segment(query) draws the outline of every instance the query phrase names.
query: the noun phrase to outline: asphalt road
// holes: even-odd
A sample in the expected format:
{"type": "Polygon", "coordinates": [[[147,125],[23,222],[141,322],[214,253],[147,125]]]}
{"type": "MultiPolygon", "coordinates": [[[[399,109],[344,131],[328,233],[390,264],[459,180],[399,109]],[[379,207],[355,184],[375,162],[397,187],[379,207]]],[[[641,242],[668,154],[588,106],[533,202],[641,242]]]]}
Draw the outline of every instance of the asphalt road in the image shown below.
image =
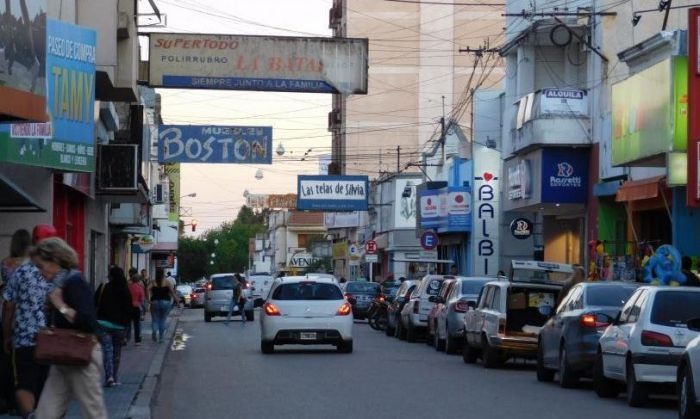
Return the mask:
{"type": "Polygon", "coordinates": [[[278,347],[274,355],[262,355],[259,349],[260,332],[257,319],[244,325],[237,321],[226,327],[220,319],[204,324],[202,310],[184,310],[179,327],[182,331],[166,361],[155,409],[155,419],[182,418],[302,418],[306,419],[383,418],[417,418],[459,417],[537,419],[615,418],[660,419],[676,417],[674,399],[653,399],[648,407],[637,409],[628,407],[622,398],[615,400],[600,400],[585,381],[579,390],[562,390],[557,384],[537,383],[533,366],[511,362],[500,370],[486,370],[480,364],[466,365],[459,356],[447,356],[422,343],[405,343],[373,330],[364,322],[355,322],[354,354],[337,354],[333,347],[278,347]]]}

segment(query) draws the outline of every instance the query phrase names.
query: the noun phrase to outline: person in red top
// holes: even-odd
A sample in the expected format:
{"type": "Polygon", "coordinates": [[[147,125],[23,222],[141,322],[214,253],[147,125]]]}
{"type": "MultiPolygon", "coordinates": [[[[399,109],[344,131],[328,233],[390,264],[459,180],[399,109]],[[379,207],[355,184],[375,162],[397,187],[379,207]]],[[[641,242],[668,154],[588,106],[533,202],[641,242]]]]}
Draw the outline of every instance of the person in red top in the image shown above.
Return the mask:
{"type": "Polygon", "coordinates": [[[138,274],[131,275],[128,287],[132,300],[132,310],[130,314],[131,321],[127,333],[127,340],[130,339],[132,326],[134,331],[134,337],[135,345],[140,345],[141,341],[141,308],[144,302],[145,296],[145,291],[141,279],[138,274]]]}

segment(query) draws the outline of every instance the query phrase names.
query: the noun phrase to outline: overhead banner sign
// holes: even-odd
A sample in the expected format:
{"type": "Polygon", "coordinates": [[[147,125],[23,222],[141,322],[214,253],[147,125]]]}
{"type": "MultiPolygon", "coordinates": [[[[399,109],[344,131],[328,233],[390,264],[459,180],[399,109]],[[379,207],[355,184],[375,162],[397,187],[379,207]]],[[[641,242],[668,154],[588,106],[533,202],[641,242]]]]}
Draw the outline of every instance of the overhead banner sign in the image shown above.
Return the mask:
{"type": "MultiPolygon", "coordinates": [[[[47,107],[51,122],[4,125],[0,127],[0,161],[59,169],[74,172],[93,172],[95,167],[94,119],[95,85],[96,31],[81,27],[54,20],[48,20],[47,25],[46,55],[47,107]]],[[[20,72],[19,66],[15,63],[13,67],[18,67],[13,71],[20,72]]],[[[2,72],[0,67],[0,85],[2,85],[2,72]]],[[[10,95],[7,102],[13,102],[10,95]]]]}
{"type": "Polygon", "coordinates": [[[263,36],[166,33],[151,33],[149,45],[149,84],[154,87],[236,90],[357,94],[367,94],[368,39],[263,36]]]}
{"type": "Polygon", "coordinates": [[[302,210],[329,211],[368,211],[368,176],[330,176],[308,175],[298,175],[298,192],[297,209],[302,210]]]}
{"type": "Polygon", "coordinates": [[[272,164],[272,127],[216,126],[170,125],[162,125],[159,127],[158,158],[160,163],[239,163],[272,164]]]}
{"type": "Polygon", "coordinates": [[[275,209],[296,209],[297,198],[297,194],[249,194],[246,198],[246,206],[253,208],[260,209],[268,208],[275,209]]]}
{"type": "Polygon", "coordinates": [[[547,88],[542,90],[540,100],[539,114],[544,115],[569,115],[588,116],[588,105],[587,94],[586,90],[574,89],[547,88]]]}

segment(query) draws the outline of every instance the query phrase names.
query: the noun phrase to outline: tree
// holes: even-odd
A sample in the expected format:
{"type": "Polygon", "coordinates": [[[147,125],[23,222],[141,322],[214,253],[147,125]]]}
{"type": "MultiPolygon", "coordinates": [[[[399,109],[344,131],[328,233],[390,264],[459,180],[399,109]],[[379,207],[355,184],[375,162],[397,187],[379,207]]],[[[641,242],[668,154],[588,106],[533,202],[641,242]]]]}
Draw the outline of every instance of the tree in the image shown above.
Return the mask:
{"type": "Polygon", "coordinates": [[[249,239],[264,231],[268,212],[265,210],[257,212],[244,205],[233,222],[226,222],[219,227],[208,231],[199,238],[180,238],[178,254],[178,262],[182,278],[189,279],[222,272],[244,272],[248,265],[248,245],[249,239]],[[196,274],[196,276],[188,276],[188,274],[196,274]],[[212,252],[216,256],[211,258],[212,252]],[[219,244],[214,244],[217,239],[219,244]]]}

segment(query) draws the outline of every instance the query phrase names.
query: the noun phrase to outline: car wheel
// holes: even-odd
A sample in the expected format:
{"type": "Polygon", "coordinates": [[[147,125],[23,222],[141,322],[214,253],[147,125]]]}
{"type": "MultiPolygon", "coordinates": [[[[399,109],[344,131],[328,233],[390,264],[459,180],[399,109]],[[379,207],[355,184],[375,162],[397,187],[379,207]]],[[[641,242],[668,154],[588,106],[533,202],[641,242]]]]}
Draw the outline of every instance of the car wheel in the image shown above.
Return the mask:
{"type": "Polygon", "coordinates": [[[569,364],[566,350],[563,346],[560,352],[559,379],[559,383],[562,388],[573,388],[577,386],[579,381],[579,377],[577,373],[573,370],[569,364]]]}
{"type": "Polygon", "coordinates": [[[416,342],[417,336],[416,337],[416,332],[412,324],[409,322],[406,328],[406,332],[405,333],[407,342],[416,342]]]}
{"type": "Polygon", "coordinates": [[[613,398],[618,396],[619,392],[619,385],[615,381],[608,378],[604,375],[603,359],[602,355],[599,351],[594,364],[593,379],[594,389],[597,395],[602,398],[613,398]]]}
{"type": "Polygon", "coordinates": [[[554,379],[555,371],[552,370],[546,367],[544,363],[544,349],[541,340],[538,344],[537,359],[536,375],[539,382],[552,382],[554,379]]]}
{"type": "Polygon", "coordinates": [[[459,349],[458,344],[458,340],[455,338],[448,335],[445,341],[445,350],[446,354],[448,354],[453,355],[457,353],[459,349]]]}
{"type": "Polygon", "coordinates": [[[249,321],[254,321],[254,311],[246,311],[245,314],[246,320],[249,321]]]}
{"type": "Polygon", "coordinates": [[[678,382],[679,382],[678,389],[678,397],[679,419],[695,419],[700,418],[700,410],[696,404],[696,397],[694,391],[694,387],[691,367],[686,364],[680,371],[678,382]]]}
{"type": "Polygon", "coordinates": [[[212,317],[211,314],[205,311],[204,316],[205,323],[206,322],[211,322],[212,317]]]}
{"type": "Polygon", "coordinates": [[[496,368],[500,366],[502,362],[500,355],[497,350],[491,347],[486,337],[482,335],[482,358],[484,366],[489,369],[496,368]]]}
{"type": "Polygon", "coordinates": [[[478,351],[474,348],[470,346],[468,342],[465,341],[463,344],[462,351],[462,355],[464,363],[473,364],[477,361],[478,357],[478,351]]]}
{"type": "Polygon", "coordinates": [[[646,384],[637,381],[632,361],[628,357],[626,368],[626,381],[627,401],[629,406],[636,407],[642,407],[648,400],[648,389],[646,384]]]}
{"type": "Polygon", "coordinates": [[[352,353],[353,351],[353,341],[342,341],[342,342],[338,344],[337,349],[338,352],[343,353],[352,353]]]}
{"type": "Polygon", "coordinates": [[[274,344],[273,342],[265,341],[261,341],[261,352],[264,354],[270,354],[274,353],[274,344]]]}
{"type": "Polygon", "coordinates": [[[406,340],[406,334],[405,329],[400,320],[399,323],[397,325],[396,333],[396,337],[400,340],[406,340]]]}
{"type": "Polygon", "coordinates": [[[386,336],[395,336],[395,329],[390,327],[387,323],[386,329],[385,327],[385,332],[386,336]]]}

